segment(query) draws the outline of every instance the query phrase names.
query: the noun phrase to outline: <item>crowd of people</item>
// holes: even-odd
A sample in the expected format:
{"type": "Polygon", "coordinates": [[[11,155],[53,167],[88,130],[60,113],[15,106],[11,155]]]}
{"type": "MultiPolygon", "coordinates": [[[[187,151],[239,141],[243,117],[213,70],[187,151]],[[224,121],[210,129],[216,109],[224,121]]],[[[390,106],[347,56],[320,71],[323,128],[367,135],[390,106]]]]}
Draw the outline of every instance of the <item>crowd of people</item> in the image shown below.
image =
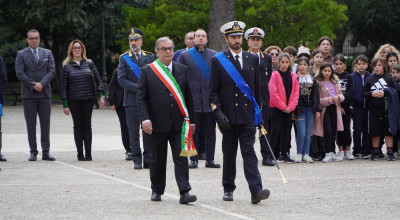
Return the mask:
{"type": "MultiPolygon", "coordinates": [[[[186,48],[174,52],[174,43],[167,37],[159,38],[155,44],[155,54],[141,49],[145,34],[137,28],[130,28],[126,33],[130,49],[120,56],[118,68],[113,73],[109,88],[109,102],[112,110],[116,110],[121,128],[121,137],[126,153],[126,160],[132,160],[134,170],[149,169],[152,191],[151,201],[160,201],[165,189],[167,148],[169,143],[172,151],[176,179],[181,196],[180,203],[185,204],[196,201],[197,197],[190,194],[189,170],[198,168],[200,160],[205,160],[205,168],[218,168],[222,167],[214,159],[217,127],[222,134],[223,170],[222,183],[224,190],[223,201],[232,201],[235,187],[237,149],[239,143],[245,175],[251,194],[251,202],[255,204],[269,197],[270,191],[263,188],[254,147],[257,127],[260,131],[260,144],[263,166],[275,166],[276,162],[295,163],[320,161],[325,162],[360,159],[376,160],[383,157],[382,144],[386,144],[387,160],[394,161],[398,154],[398,130],[400,126],[399,96],[400,76],[399,52],[391,45],[387,44],[380,48],[370,63],[365,55],[358,55],[353,62],[352,74],[348,73],[345,56],[341,54],[332,55],[333,41],[328,37],[322,37],[313,51],[303,45],[298,48],[288,46],[282,50],[279,46],[271,45],[262,51],[262,39],[266,33],[256,26],[245,31],[245,23],[233,20],[220,28],[229,49],[219,53],[207,47],[207,32],[200,28],[185,35],[186,48]],[[292,137],[296,139],[296,155],[290,155],[292,137]],[[242,50],[243,36],[247,41],[249,51],[242,50]],[[141,133],[143,138],[143,147],[139,146],[141,133]],[[295,131],[295,137],[291,135],[293,127],[295,131]],[[370,67],[372,73],[366,71],[370,67]]],[[[51,51],[40,47],[40,36],[38,30],[32,29],[27,32],[28,47],[18,52],[15,66],[17,77],[21,82],[22,96],[30,150],[29,162],[37,160],[36,119],[39,115],[41,134],[42,160],[56,161],[50,153],[50,143],[51,81],[55,75],[55,65],[51,51]]],[[[99,97],[99,109],[105,105],[105,88],[94,62],[86,57],[86,49],[82,41],[75,39],[69,44],[67,54],[63,63],[61,95],[65,115],[72,115],[74,135],[78,161],[92,161],[92,141],[91,116],[95,102],[99,97]]],[[[1,153],[0,160],[7,161],[1,153]]]]}

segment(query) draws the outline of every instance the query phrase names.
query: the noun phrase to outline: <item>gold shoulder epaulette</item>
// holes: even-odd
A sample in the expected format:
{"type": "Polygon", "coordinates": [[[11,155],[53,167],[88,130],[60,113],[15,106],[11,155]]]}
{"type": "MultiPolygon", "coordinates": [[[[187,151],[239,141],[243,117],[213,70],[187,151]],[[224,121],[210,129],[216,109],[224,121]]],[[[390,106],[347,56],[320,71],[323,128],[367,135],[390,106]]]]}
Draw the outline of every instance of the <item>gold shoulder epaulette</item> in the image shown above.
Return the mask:
{"type": "Polygon", "coordinates": [[[126,52],[120,55],[120,57],[128,53],[130,51],[126,51],[126,52]]]}
{"type": "Polygon", "coordinates": [[[143,50],[143,55],[146,55],[147,53],[150,54],[154,54],[152,52],[146,51],[143,50]]]}

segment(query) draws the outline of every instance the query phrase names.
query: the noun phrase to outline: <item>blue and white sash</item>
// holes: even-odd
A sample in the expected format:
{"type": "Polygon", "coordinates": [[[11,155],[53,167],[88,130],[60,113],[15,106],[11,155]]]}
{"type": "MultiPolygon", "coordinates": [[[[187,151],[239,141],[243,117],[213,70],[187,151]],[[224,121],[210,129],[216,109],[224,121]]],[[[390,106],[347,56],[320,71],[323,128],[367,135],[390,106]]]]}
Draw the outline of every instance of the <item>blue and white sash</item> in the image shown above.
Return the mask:
{"type": "Polygon", "coordinates": [[[131,52],[124,54],[123,57],[128,64],[131,68],[131,69],[134,73],[138,79],[139,79],[141,71],[140,67],[134,62],[132,61],[130,57],[132,56],[131,52]]]}
{"type": "Polygon", "coordinates": [[[191,56],[193,60],[194,60],[198,67],[201,71],[205,78],[206,78],[207,82],[209,82],[209,72],[210,70],[208,65],[204,59],[201,55],[199,51],[194,47],[190,49],[189,48],[188,52],[191,56]]]}

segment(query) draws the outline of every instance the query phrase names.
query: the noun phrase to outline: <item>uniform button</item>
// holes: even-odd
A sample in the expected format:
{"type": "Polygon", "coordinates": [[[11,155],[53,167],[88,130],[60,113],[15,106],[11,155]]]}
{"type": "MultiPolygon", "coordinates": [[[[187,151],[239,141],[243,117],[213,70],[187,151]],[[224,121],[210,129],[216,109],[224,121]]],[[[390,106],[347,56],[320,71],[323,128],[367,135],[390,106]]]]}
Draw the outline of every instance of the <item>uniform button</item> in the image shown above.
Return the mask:
{"type": "Polygon", "coordinates": [[[246,94],[243,95],[246,97],[246,94]]]}
{"type": "Polygon", "coordinates": [[[172,94],[169,95],[172,97],[172,94]]]}
{"type": "Polygon", "coordinates": [[[248,86],[248,84],[245,85],[248,86]]]}
{"type": "Polygon", "coordinates": [[[238,96],[238,94],[235,94],[235,96],[238,96]]]}
{"type": "Polygon", "coordinates": [[[244,105],[247,106],[247,104],[244,105]]]}
{"type": "Polygon", "coordinates": [[[237,108],[238,104],[238,103],[235,104],[237,108]]]}
{"type": "Polygon", "coordinates": [[[238,87],[237,84],[236,87],[238,87]]]}
{"type": "Polygon", "coordinates": [[[171,107],[173,107],[173,104],[171,104],[171,107]]]}

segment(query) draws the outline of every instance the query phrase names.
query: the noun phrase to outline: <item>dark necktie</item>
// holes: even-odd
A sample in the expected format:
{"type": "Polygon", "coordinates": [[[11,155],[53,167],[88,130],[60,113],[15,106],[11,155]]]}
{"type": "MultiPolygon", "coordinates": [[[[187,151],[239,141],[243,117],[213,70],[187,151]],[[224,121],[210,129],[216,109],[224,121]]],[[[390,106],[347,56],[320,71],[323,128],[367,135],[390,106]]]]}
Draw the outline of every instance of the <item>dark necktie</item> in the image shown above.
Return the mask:
{"type": "Polygon", "coordinates": [[[171,72],[168,66],[166,66],[166,69],[169,71],[167,72],[171,72]]]}
{"type": "Polygon", "coordinates": [[[239,55],[236,55],[235,58],[234,63],[234,65],[240,73],[241,70],[241,66],[239,60],[239,55]]]}
{"type": "Polygon", "coordinates": [[[139,64],[141,61],[141,56],[138,52],[136,55],[136,57],[139,64]]]}
{"type": "Polygon", "coordinates": [[[36,49],[34,49],[33,52],[33,54],[37,63],[39,61],[39,59],[36,49]]]}

